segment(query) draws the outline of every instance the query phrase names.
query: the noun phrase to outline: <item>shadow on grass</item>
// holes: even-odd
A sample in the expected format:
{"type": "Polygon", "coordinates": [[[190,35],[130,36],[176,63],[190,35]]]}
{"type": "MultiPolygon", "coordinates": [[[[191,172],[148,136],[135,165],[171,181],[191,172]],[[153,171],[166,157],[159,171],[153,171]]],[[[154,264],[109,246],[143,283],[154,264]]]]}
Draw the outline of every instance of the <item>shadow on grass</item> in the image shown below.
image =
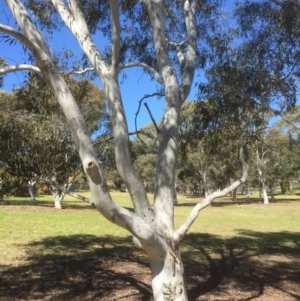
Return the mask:
{"type": "MultiPolygon", "coordinates": [[[[1,205],[12,206],[33,206],[50,208],[54,208],[54,200],[40,200],[32,201],[29,199],[20,200],[18,199],[9,198],[2,201],[1,205]]],[[[93,206],[90,204],[78,201],[77,202],[67,201],[63,201],[62,204],[63,209],[78,209],[82,210],[89,209],[93,209],[93,206]]]]}
{"type": "Polygon", "coordinates": [[[189,282],[190,285],[189,294],[191,300],[196,300],[198,296],[202,296],[199,300],[251,300],[263,295],[266,287],[271,287],[279,293],[284,294],[285,298],[280,297],[273,299],[269,296],[262,300],[300,300],[300,233],[289,232],[267,233],[248,231],[240,229],[237,237],[225,239],[219,237],[206,234],[190,234],[185,238],[183,247],[191,248],[190,252],[182,252],[186,263],[186,274],[190,275],[189,282]],[[239,297],[238,299],[233,295],[238,292],[239,297]],[[197,269],[196,273],[192,272],[197,269]]]}
{"type": "MultiPolygon", "coordinates": [[[[30,243],[25,246],[27,257],[23,265],[16,267],[9,265],[0,267],[0,300],[43,300],[47,301],[62,300],[151,300],[150,273],[146,255],[131,244],[131,238],[107,237],[99,237],[88,235],[73,235],[66,237],[49,237],[43,240],[30,243]]],[[[225,239],[218,236],[206,234],[190,234],[185,237],[181,247],[188,289],[189,300],[236,300],[250,300],[265,294],[266,287],[271,287],[281,294],[285,294],[286,300],[300,300],[300,233],[287,232],[271,233],[266,233],[247,231],[240,229],[236,237],[225,239]],[[238,292],[239,298],[232,298],[238,292]]]]}
{"type": "MultiPolygon", "coordinates": [[[[263,204],[263,200],[259,198],[249,198],[249,200],[246,196],[245,198],[238,198],[238,200],[237,201],[233,201],[229,198],[223,199],[218,199],[214,200],[211,204],[211,206],[217,207],[221,207],[237,205],[242,205],[259,204],[263,204]]],[[[300,199],[292,199],[287,197],[287,198],[280,200],[282,199],[276,200],[269,200],[270,205],[271,204],[279,203],[299,202],[300,200],[300,199]]],[[[181,207],[179,206],[187,207],[191,207],[195,206],[196,202],[186,202],[182,201],[175,207],[181,207]]]]}

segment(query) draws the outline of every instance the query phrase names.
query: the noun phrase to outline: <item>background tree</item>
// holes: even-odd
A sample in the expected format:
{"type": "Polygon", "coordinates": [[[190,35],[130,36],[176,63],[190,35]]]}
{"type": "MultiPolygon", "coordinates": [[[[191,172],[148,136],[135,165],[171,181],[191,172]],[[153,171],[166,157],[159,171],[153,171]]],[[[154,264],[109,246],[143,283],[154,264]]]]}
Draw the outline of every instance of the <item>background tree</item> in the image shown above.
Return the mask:
{"type": "Polygon", "coordinates": [[[143,181],[147,192],[154,192],[155,176],[155,168],[157,157],[157,132],[155,127],[152,123],[140,129],[138,136],[132,143],[132,149],[134,164],[135,168],[143,181]]]}
{"type": "MultiPolygon", "coordinates": [[[[32,182],[35,178],[46,182],[54,196],[55,204],[56,208],[61,209],[61,203],[65,194],[63,187],[67,188],[71,178],[75,177],[73,173],[81,171],[79,158],[75,151],[70,129],[63,116],[61,110],[56,102],[50,89],[40,75],[29,74],[28,79],[21,88],[13,92],[10,96],[6,95],[6,100],[2,97],[3,110],[0,119],[3,126],[0,131],[2,136],[0,153],[3,161],[9,168],[7,171],[14,175],[21,176],[27,179],[32,198],[35,198],[32,194],[32,182]]],[[[106,119],[105,108],[103,96],[98,88],[90,82],[86,80],[76,81],[69,76],[65,76],[70,88],[77,99],[87,120],[89,134],[100,131],[101,127],[101,122],[106,119]]]]}

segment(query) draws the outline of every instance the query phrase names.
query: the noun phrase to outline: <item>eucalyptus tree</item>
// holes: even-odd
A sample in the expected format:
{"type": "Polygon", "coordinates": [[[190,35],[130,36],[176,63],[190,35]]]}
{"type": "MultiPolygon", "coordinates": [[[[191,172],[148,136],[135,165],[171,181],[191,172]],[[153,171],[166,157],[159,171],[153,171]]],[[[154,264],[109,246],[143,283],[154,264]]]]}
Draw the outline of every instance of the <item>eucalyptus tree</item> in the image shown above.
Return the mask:
{"type": "Polygon", "coordinates": [[[272,103],[274,112],[283,113],[285,109],[291,107],[295,102],[300,73],[300,24],[298,12],[300,7],[300,0],[275,0],[267,1],[263,1],[240,1],[236,7],[235,14],[237,20],[239,37],[243,40],[243,44],[239,49],[238,54],[240,61],[243,57],[243,65],[256,76],[252,80],[256,93],[256,100],[261,106],[265,107],[272,103]]]}
{"type": "MultiPolygon", "coordinates": [[[[69,179],[74,176],[73,172],[77,170],[77,173],[81,171],[79,158],[75,151],[74,145],[72,140],[70,128],[64,118],[59,106],[55,100],[51,91],[48,86],[40,75],[33,74],[29,74],[28,79],[22,86],[10,94],[1,93],[0,100],[2,107],[0,118],[1,127],[0,132],[1,136],[0,149],[1,160],[7,165],[7,171],[16,176],[25,178],[28,183],[29,191],[32,200],[36,200],[33,192],[36,180],[45,182],[54,196],[54,200],[55,208],[62,209],[62,201],[67,188],[70,186],[69,179]]],[[[100,130],[101,120],[105,119],[105,107],[102,94],[98,87],[86,80],[76,81],[69,76],[65,76],[70,88],[77,100],[87,121],[89,133],[100,130]]]]}
{"type": "MultiPolygon", "coordinates": [[[[31,52],[36,65],[26,66],[30,70],[41,73],[57,99],[71,127],[74,141],[91,190],[93,202],[100,213],[110,221],[126,229],[133,235],[136,245],[142,247],[148,255],[152,274],[152,287],[155,300],[187,300],[187,294],[184,282],[184,272],[179,250],[179,244],[201,210],[207,206],[217,197],[225,195],[243,182],[247,176],[247,165],[243,156],[243,149],[246,137],[242,134],[239,146],[243,172],[241,178],[222,190],[211,194],[195,206],[185,221],[178,229],[174,229],[174,203],[173,199],[176,167],[179,112],[191,89],[196,67],[205,62],[207,47],[205,41],[210,32],[209,26],[214,26],[220,18],[214,13],[219,4],[218,1],[162,1],[158,0],[124,1],[119,4],[116,0],[96,2],[92,1],[82,2],[71,0],[67,3],[61,0],[41,1],[23,1],[30,6],[30,13],[34,15],[35,24],[33,23],[25,6],[18,0],[7,0],[6,2],[19,27],[15,29],[7,25],[0,25],[0,31],[12,36],[23,44],[31,52]],[[65,25],[77,40],[85,56],[88,69],[92,68],[102,82],[109,110],[110,120],[114,141],[116,167],[129,192],[134,208],[134,212],[120,206],[111,197],[83,116],[72,94],[59,70],[41,33],[36,26],[40,25],[52,28],[61,23],[65,25]],[[131,159],[130,144],[126,119],[118,78],[121,71],[130,67],[139,67],[144,69],[160,87],[164,94],[165,107],[160,124],[157,142],[157,157],[153,208],[150,204],[142,181],[135,170],[131,159]],[[101,30],[109,44],[100,51],[96,46],[92,35],[101,30]]],[[[2,74],[20,69],[20,66],[2,68],[2,74]]]]}

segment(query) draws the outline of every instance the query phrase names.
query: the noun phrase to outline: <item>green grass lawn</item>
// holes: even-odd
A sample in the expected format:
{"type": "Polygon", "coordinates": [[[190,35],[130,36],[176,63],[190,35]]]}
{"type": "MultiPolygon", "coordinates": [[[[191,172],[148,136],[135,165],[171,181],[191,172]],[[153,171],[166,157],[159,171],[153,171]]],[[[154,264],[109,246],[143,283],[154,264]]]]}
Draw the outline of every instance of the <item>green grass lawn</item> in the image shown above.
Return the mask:
{"type": "MultiPolygon", "coordinates": [[[[36,203],[27,198],[7,197],[0,206],[0,300],[25,300],[25,295],[30,293],[36,282],[32,279],[38,279],[38,286],[26,300],[46,300],[41,297],[41,293],[52,292],[54,297],[47,300],[119,300],[113,296],[105,299],[103,294],[97,297],[86,294],[86,290],[78,293],[78,283],[86,283],[91,272],[97,279],[97,270],[103,270],[109,262],[127,262],[130,270],[135,271],[134,282],[140,295],[136,300],[144,300],[150,294],[149,271],[146,258],[143,252],[133,247],[128,232],[108,222],[90,205],[67,196],[63,203],[64,210],[54,210],[52,196],[38,196],[36,203]],[[45,285],[40,275],[47,279],[53,272],[58,278],[62,273],[65,293],[60,292],[55,281],[45,285]],[[142,274],[144,279],[145,292],[137,284],[142,274]],[[59,262],[70,272],[61,272],[59,262]],[[70,287],[70,283],[77,283],[75,291],[70,287]],[[69,297],[64,294],[70,293],[69,297]]],[[[268,260],[282,261],[291,260],[291,266],[285,268],[285,274],[290,276],[290,287],[300,276],[300,196],[275,197],[277,201],[266,206],[261,203],[256,196],[247,201],[242,195],[236,204],[225,198],[217,201],[202,211],[181,245],[182,254],[188,274],[191,300],[195,296],[204,295],[207,299],[225,280],[249,282],[260,281],[258,274],[265,272],[264,280],[271,271],[268,260]],[[251,263],[250,259],[258,257],[257,261],[251,263]]],[[[199,199],[190,197],[179,196],[179,205],[175,209],[175,226],[179,227],[199,199]]],[[[113,192],[113,199],[122,206],[132,207],[128,193],[113,192]]],[[[119,281],[123,271],[114,273],[114,281],[119,281]]],[[[249,286],[243,290],[255,294],[255,287],[249,286]]],[[[276,274],[281,267],[274,263],[272,268],[276,274]]],[[[97,290],[90,286],[88,290],[89,294],[97,290]]],[[[117,287],[113,286],[107,290],[115,292],[117,287]]],[[[120,293],[125,291],[120,281],[120,293]]],[[[82,192],[84,196],[89,197],[89,192],[82,192]]],[[[149,199],[152,200],[153,196],[149,194],[149,199]]],[[[121,300],[132,300],[128,297],[121,300]]],[[[299,292],[290,292],[291,295],[299,292]]]]}

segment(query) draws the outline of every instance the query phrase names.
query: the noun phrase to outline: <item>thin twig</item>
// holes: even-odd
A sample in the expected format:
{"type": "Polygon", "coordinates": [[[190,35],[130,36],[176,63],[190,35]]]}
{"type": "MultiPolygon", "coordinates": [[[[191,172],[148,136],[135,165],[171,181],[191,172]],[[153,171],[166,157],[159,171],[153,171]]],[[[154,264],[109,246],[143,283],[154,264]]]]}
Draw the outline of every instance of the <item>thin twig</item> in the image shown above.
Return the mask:
{"type": "Polygon", "coordinates": [[[159,129],[157,125],[151,112],[149,108],[147,103],[144,103],[144,107],[145,106],[147,110],[154,125],[156,129],[157,133],[159,133],[159,129]]]}
{"type": "MultiPolygon", "coordinates": [[[[137,118],[140,111],[141,105],[143,101],[147,98],[153,97],[156,96],[164,96],[164,94],[163,93],[159,93],[158,92],[151,94],[147,94],[142,98],[139,100],[139,104],[138,109],[135,115],[136,115],[135,118],[135,128],[136,132],[138,131],[137,128],[137,118]]],[[[139,139],[140,139],[138,135],[137,133],[138,140],[139,139]]]]}

